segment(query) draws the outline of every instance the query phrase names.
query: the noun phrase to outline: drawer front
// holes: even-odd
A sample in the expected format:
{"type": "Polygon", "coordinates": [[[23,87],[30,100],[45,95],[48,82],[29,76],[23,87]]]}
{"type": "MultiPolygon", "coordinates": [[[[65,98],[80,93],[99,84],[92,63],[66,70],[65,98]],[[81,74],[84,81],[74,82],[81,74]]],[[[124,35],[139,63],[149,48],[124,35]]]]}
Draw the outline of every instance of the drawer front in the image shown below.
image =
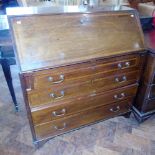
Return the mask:
{"type": "Polygon", "coordinates": [[[104,73],[98,74],[97,73],[94,77],[93,76],[91,81],[89,78],[89,81],[85,82],[78,83],[78,82],[73,85],[64,85],[54,86],[50,88],[43,89],[43,91],[35,90],[29,91],[28,94],[28,98],[29,102],[32,107],[45,104],[52,103],[58,101],[77,97],[88,96],[97,92],[101,92],[109,90],[116,88],[122,87],[128,85],[137,83],[139,79],[139,71],[135,71],[133,72],[126,73],[111,75],[113,76],[103,77],[105,76],[104,73]]]}
{"type": "Polygon", "coordinates": [[[51,103],[55,104],[54,103],[58,101],[63,101],[67,99],[68,101],[71,98],[76,98],[80,96],[80,97],[84,96],[88,96],[92,94],[93,94],[94,90],[95,91],[92,86],[91,81],[87,81],[89,82],[82,83],[75,85],[77,84],[70,86],[66,87],[62,87],[53,89],[46,89],[42,91],[36,91],[28,92],[28,98],[30,106],[33,107],[45,104],[51,103]]]}
{"type": "Polygon", "coordinates": [[[141,56],[138,54],[134,54],[132,55],[124,56],[120,57],[116,57],[112,59],[112,58],[108,60],[107,58],[107,60],[101,59],[97,59],[95,63],[95,71],[96,73],[101,72],[107,72],[108,69],[108,73],[110,71],[120,72],[122,70],[126,70],[132,68],[132,71],[139,68],[141,65],[141,56]],[[133,68],[134,66],[134,69],[133,68]]]}
{"type": "Polygon", "coordinates": [[[113,89],[124,86],[137,83],[139,80],[140,75],[139,71],[135,71],[133,72],[118,74],[116,74],[112,76],[104,77],[104,73],[102,74],[97,75],[95,76],[93,82],[92,80],[92,85],[95,89],[98,92],[102,92],[108,90],[113,89]]]}
{"type": "Polygon", "coordinates": [[[71,115],[79,112],[90,108],[108,104],[124,100],[131,98],[130,99],[131,102],[133,98],[134,97],[137,90],[137,85],[133,85],[133,86],[126,87],[112,91],[110,91],[104,94],[100,94],[95,96],[86,97],[75,100],[71,100],[67,102],[60,102],[54,105],[46,106],[48,107],[37,108],[33,108],[32,111],[32,116],[34,124],[46,123],[46,122],[50,121],[71,115]]]}
{"type": "Polygon", "coordinates": [[[122,113],[128,112],[131,102],[128,100],[124,100],[126,101],[115,103],[110,105],[97,107],[92,109],[87,110],[77,114],[54,121],[49,122],[44,124],[35,126],[35,132],[38,140],[41,139],[46,139],[46,138],[61,134],[72,129],[74,129],[90,123],[111,117],[118,115],[122,113]]]}
{"type": "Polygon", "coordinates": [[[85,62],[87,63],[84,63],[73,65],[62,67],[60,67],[43,71],[35,72],[37,73],[33,74],[34,84],[34,89],[38,89],[47,87],[60,86],[66,84],[66,85],[70,85],[74,83],[78,78],[80,83],[81,82],[82,82],[90,79],[90,75],[94,74],[93,73],[92,64],[89,62],[85,62]]]}
{"type": "Polygon", "coordinates": [[[123,56],[107,59],[97,59],[92,61],[74,65],[70,65],[63,67],[59,67],[51,69],[46,69],[48,70],[34,72],[30,77],[26,77],[27,85],[28,88],[35,89],[41,89],[46,87],[50,87],[62,85],[68,85],[73,84],[78,81],[80,82],[89,80],[93,74],[99,73],[101,72],[105,74],[105,75],[109,73],[113,74],[115,73],[119,73],[123,71],[127,71],[131,69],[133,71],[138,70],[141,65],[141,56],[138,54],[132,54],[134,55],[123,56]]]}

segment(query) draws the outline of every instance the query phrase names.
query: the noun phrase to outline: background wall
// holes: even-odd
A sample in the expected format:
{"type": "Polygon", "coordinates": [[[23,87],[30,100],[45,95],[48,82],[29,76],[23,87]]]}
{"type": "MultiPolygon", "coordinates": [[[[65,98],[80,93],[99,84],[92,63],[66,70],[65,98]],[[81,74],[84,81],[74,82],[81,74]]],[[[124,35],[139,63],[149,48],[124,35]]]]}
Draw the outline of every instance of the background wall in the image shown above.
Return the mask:
{"type": "Polygon", "coordinates": [[[129,0],[130,4],[133,8],[137,8],[137,4],[140,3],[150,2],[154,2],[155,4],[155,0],[129,0]]]}

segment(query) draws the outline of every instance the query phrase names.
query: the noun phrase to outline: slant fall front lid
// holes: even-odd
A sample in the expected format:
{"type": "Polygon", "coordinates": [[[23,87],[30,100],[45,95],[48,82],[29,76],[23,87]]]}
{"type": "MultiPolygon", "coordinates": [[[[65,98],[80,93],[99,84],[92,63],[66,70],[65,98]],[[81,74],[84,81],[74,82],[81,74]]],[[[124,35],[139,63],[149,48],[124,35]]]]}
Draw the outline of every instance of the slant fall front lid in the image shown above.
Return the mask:
{"type": "Polygon", "coordinates": [[[10,18],[10,22],[13,34],[16,49],[22,73],[23,72],[36,69],[51,67],[89,60],[95,58],[112,56],[113,55],[127,53],[133,51],[139,51],[144,49],[143,37],[140,26],[137,20],[136,14],[132,11],[115,11],[105,12],[99,11],[91,12],[61,13],[41,14],[37,14],[17,16],[13,16],[10,18]]]}

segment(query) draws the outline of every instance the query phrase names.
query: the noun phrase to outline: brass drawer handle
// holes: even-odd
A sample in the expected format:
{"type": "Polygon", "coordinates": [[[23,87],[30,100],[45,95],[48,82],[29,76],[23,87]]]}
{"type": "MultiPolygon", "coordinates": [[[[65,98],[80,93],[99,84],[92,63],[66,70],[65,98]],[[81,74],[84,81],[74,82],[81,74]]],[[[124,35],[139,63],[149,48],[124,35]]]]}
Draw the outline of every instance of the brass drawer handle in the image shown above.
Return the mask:
{"type": "Polygon", "coordinates": [[[54,98],[55,99],[60,99],[64,97],[64,91],[62,91],[60,92],[61,96],[57,96],[56,94],[52,93],[50,93],[50,97],[54,98]]]}
{"type": "Polygon", "coordinates": [[[117,108],[111,108],[110,111],[112,112],[116,112],[120,111],[120,106],[115,107],[117,108]]]}
{"type": "Polygon", "coordinates": [[[125,93],[121,93],[120,95],[114,95],[114,98],[120,100],[124,98],[125,97],[125,93]]]}
{"type": "Polygon", "coordinates": [[[56,111],[53,111],[52,114],[54,117],[58,117],[62,116],[66,114],[66,109],[64,107],[60,112],[56,111]]]}
{"type": "Polygon", "coordinates": [[[130,62],[125,62],[125,67],[129,67],[130,66],[130,62]]]}
{"type": "Polygon", "coordinates": [[[60,80],[58,81],[54,81],[53,77],[49,76],[48,79],[48,81],[54,83],[52,84],[57,84],[63,82],[64,80],[64,75],[62,73],[59,77],[60,80]]]}
{"type": "Polygon", "coordinates": [[[116,76],[115,81],[121,83],[127,81],[127,77],[125,76],[120,77],[122,78],[117,77],[116,76]]]}
{"type": "Polygon", "coordinates": [[[64,122],[62,126],[63,127],[59,127],[55,125],[54,124],[54,128],[57,130],[61,130],[60,131],[65,129],[66,127],[66,123],[64,122]]]}
{"type": "Polygon", "coordinates": [[[124,63],[118,63],[118,65],[117,65],[119,69],[124,69],[129,67],[130,66],[130,62],[126,62],[124,63]]]}
{"type": "Polygon", "coordinates": [[[120,70],[122,68],[122,64],[120,63],[117,65],[120,70]]]}

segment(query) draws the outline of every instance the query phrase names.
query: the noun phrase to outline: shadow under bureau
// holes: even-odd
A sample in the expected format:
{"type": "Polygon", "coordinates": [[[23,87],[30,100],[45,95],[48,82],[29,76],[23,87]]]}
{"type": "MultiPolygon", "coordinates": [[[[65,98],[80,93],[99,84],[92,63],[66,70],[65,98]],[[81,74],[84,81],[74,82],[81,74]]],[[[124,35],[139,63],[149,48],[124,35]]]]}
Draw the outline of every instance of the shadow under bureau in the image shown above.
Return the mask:
{"type": "Polygon", "coordinates": [[[34,14],[10,16],[9,20],[14,40],[14,47],[16,51],[20,68],[21,69],[20,76],[24,96],[29,120],[34,141],[37,144],[55,136],[91,123],[116,116],[126,114],[130,112],[130,108],[136,95],[145,58],[145,50],[142,32],[136,12],[132,10],[124,10],[122,6],[122,10],[116,11],[111,10],[105,11],[106,8],[94,9],[96,8],[89,8],[72,13],[63,8],[59,9],[55,12],[46,13],[36,8],[34,14]]]}

